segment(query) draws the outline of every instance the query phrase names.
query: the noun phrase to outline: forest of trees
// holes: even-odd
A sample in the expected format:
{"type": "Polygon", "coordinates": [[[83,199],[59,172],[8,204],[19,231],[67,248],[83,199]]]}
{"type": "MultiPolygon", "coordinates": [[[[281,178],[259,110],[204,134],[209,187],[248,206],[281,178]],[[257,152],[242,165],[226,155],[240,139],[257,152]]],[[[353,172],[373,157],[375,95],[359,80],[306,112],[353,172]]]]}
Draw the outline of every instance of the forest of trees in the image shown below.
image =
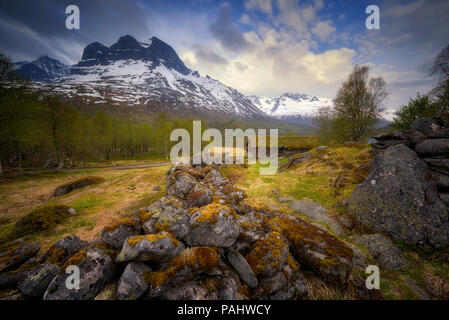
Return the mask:
{"type": "Polygon", "coordinates": [[[13,75],[11,63],[3,54],[0,58],[0,173],[2,167],[11,167],[20,169],[24,166],[44,166],[50,162],[57,163],[60,169],[66,163],[76,162],[80,164],[88,160],[130,159],[143,158],[154,155],[168,158],[171,146],[170,137],[171,131],[176,128],[184,128],[192,133],[192,119],[181,120],[170,118],[166,114],[160,113],[151,123],[134,121],[128,119],[111,116],[100,109],[94,116],[87,116],[80,113],[78,109],[54,97],[43,97],[29,92],[26,88],[26,82],[21,82],[13,75]],[[13,80],[17,81],[13,87],[5,85],[13,80]]]}

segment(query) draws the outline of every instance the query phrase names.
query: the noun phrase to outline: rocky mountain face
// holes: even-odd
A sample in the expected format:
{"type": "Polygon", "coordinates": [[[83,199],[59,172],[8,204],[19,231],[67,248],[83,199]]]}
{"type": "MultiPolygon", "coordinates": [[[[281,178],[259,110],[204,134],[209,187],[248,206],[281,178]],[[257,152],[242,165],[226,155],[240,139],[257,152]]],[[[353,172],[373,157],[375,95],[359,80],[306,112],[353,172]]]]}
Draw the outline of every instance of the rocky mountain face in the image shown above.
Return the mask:
{"type": "Polygon", "coordinates": [[[449,243],[449,122],[436,119],[424,118],[415,121],[409,131],[399,131],[374,137],[375,141],[372,146],[376,149],[378,154],[373,163],[373,168],[370,174],[363,183],[356,187],[350,199],[349,206],[349,211],[354,215],[358,222],[378,232],[385,233],[396,241],[400,241],[414,246],[438,248],[447,247],[449,243]]]}
{"type": "Polygon", "coordinates": [[[97,42],[88,45],[84,50],[81,60],[75,65],[70,68],[69,73],[51,82],[33,83],[34,90],[46,91],[68,99],[77,99],[92,105],[118,106],[124,109],[138,106],[145,111],[151,110],[156,103],[166,106],[172,113],[188,112],[217,115],[219,114],[248,119],[267,118],[247,97],[235,90],[208,76],[202,78],[198,72],[188,69],[172,47],[155,37],[146,42],[140,42],[128,35],[120,38],[116,43],[109,47],[97,42]]]}
{"type": "Polygon", "coordinates": [[[49,82],[57,80],[63,77],[68,75],[70,71],[70,67],[66,65],[55,59],[53,59],[47,56],[43,56],[34,61],[28,62],[19,62],[15,63],[15,69],[18,74],[23,77],[34,81],[49,82]]]}

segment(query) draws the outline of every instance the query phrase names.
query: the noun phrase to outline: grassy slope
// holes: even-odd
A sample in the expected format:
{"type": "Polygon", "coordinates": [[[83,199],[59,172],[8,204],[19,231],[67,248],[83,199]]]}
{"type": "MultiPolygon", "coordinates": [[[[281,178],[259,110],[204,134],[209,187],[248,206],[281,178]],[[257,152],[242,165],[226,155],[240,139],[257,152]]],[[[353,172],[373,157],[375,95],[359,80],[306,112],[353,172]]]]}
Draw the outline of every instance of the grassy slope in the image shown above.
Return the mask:
{"type": "Polygon", "coordinates": [[[151,203],[163,195],[165,187],[165,174],[168,166],[140,169],[121,170],[95,169],[86,171],[66,172],[56,174],[42,173],[36,176],[24,176],[9,182],[0,183],[0,237],[6,237],[12,229],[15,222],[31,210],[44,205],[63,204],[74,208],[78,212],[74,216],[69,218],[53,230],[32,235],[32,237],[42,242],[44,249],[55,241],[69,234],[76,234],[87,240],[91,240],[97,237],[104,226],[114,219],[131,214],[137,209],[151,203]],[[100,176],[106,180],[101,183],[76,190],[66,195],[56,198],[52,197],[55,188],[62,184],[90,175],[100,176]],[[160,185],[163,191],[152,191],[155,185],[160,185]]]}
{"type": "MultiPolygon", "coordinates": [[[[365,164],[372,159],[367,147],[360,148],[336,147],[320,152],[314,152],[313,158],[292,170],[279,172],[272,176],[259,176],[259,165],[250,166],[247,170],[237,166],[225,168],[223,173],[248,193],[249,198],[253,198],[257,205],[265,205],[278,207],[284,211],[292,213],[287,204],[281,204],[276,201],[277,196],[270,192],[274,189],[279,190],[282,196],[289,196],[299,200],[309,200],[320,203],[334,216],[347,215],[346,211],[337,205],[349,197],[356,185],[364,179],[364,175],[356,170],[360,165],[365,164]],[[334,182],[339,176],[344,178],[342,183],[335,187],[334,182]]],[[[381,289],[386,299],[418,299],[417,295],[409,287],[402,277],[409,277],[420,289],[425,291],[424,276],[435,276],[433,282],[444,281],[440,286],[449,285],[449,254],[445,252],[425,252],[404,246],[399,245],[411,266],[403,270],[386,272],[381,270],[381,289]]],[[[315,284],[313,290],[315,299],[341,299],[346,297],[337,289],[327,287],[321,283],[315,284]]],[[[351,241],[351,237],[358,235],[360,231],[356,229],[338,238],[347,241],[351,241]]],[[[306,220],[310,220],[306,216],[299,215],[306,220]]],[[[376,265],[375,261],[369,262],[376,265]]]]}

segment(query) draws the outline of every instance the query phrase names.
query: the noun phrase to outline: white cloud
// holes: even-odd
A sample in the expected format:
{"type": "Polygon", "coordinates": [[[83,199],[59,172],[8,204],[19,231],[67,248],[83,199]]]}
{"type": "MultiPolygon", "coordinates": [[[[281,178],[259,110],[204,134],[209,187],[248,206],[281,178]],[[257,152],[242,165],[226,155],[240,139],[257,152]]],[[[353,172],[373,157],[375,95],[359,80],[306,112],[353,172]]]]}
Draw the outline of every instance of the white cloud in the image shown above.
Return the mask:
{"type": "Polygon", "coordinates": [[[328,40],[330,36],[334,34],[336,31],[336,27],[332,26],[332,22],[328,20],[329,21],[322,21],[317,24],[313,29],[312,27],[312,32],[318,37],[321,42],[328,40]]]}
{"type": "Polygon", "coordinates": [[[245,0],[245,8],[249,10],[259,10],[264,12],[268,14],[271,14],[272,12],[272,1],[270,0],[245,0]]]}

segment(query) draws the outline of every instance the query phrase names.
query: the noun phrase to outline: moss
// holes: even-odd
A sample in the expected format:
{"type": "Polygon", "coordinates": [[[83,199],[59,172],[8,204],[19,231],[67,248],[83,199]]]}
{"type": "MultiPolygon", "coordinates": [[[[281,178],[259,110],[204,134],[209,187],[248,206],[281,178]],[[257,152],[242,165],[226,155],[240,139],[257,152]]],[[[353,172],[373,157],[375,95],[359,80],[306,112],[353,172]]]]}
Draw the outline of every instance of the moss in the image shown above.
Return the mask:
{"type": "Polygon", "coordinates": [[[69,215],[70,217],[69,207],[62,205],[49,205],[51,206],[46,206],[33,210],[20,219],[14,226],[13,231],[14,236],[17,237],[38,232],[47,230],[51,228],[65,220],[69,215]]]}
{"type": "Polygon", "coordinates": [[[254,273],[258,276],[264,275],[267,271],[267,266],[275,269],[281,269],[281,257],[282,253],[288,250],[288,245],[284,241],[280,233],[276,232],[270,232],[267,237],[254,243],[250,248],[248,253],[245,258],[250,266],[254,273]]]}
{"type": "Polygon", "coordinates": [[[212,203],[208,205],[201,208],[200,209],[200,215],[195,222],[199,223],[204,222],[209,222],[213,224],[216,224],[218,220],[219,214],[222,213],[224,217],[227,217],[232,216],[237,219],[237,215],[234,209],[218,203],[212,203]]]}
{"type": "Polygon", "coordinates": [[[130,246],[133,247],[142,241],[155,242],[161,240],[165,238],[169,237],[175,246],[179,245],[179,241],[170,233],[164,232],[166,233],[160,234],[152,234],[129,237],[127,241],[130,246]]]}
{"type": "Polygon", "coordinates": [[[112,258],[116,258],[114,257],[118,254],[118,250],[104,242],[100,241],[93,244],[88,247],[87,248],[87,249],[92,248],[96,248],[101,249],[104,253],[112,258]]]}
{"type": "Polygon", "coordinates": [[[163,270],[156,271],[145,274],[145,278],[150,286],[157,287],[164,285],[171,278],[176,275],[177,272],[187,267],[195,274],[211,271],[218,266],[220,256],[218,248],[212,247],[194,247],[185,249],[181,254],[171,260],[165,269],[163,270]]]}
{"type": "Polygon", "coordinates": [[[121,218],[123,219],[119,219],[110,224],[103,229],[106,232],[111,232],[116,230],[121,226],[126,226],[131,228],[135,228],[138,226],[138,222],[135,220],[131,218],[121,218]]]}
{"type": "Polygon", "coordinates": [[[86,258],[87,252],[86,250],[82,250],[80,251],[68,259],[63,265],[61,269],[61,273],[64,273],[68,266],[73,265],[77,265],[83,260],[86,258]]]}

